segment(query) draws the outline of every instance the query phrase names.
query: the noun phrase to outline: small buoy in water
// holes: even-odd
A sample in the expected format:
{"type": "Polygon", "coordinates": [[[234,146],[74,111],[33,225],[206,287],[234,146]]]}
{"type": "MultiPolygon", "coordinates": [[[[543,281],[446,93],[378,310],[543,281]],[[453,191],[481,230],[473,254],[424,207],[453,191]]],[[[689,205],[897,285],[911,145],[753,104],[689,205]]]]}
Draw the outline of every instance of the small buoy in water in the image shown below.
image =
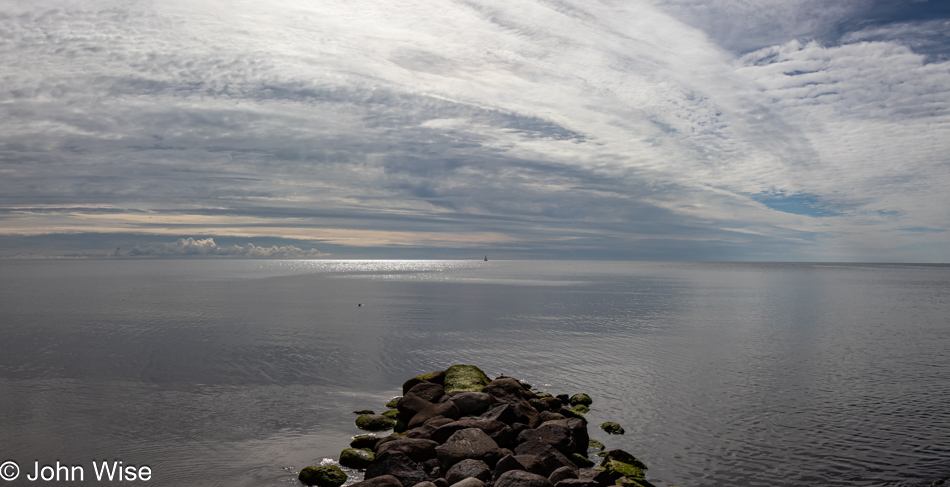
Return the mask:
{"type": "Polygon", "coordinates": [[[363,305],[360,303],[358,303],[358,307],[361,307],[363,305]]]}

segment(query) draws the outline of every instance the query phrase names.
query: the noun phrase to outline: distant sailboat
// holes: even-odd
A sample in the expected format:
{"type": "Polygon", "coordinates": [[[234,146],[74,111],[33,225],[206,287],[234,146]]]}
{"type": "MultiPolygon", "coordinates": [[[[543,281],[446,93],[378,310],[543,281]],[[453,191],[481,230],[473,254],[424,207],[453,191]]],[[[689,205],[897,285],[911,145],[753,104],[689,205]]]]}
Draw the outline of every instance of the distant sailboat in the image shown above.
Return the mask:
{"type": "Polygon", "coordinates": [[[484,261],[488,262],[486,261],[488,261],[487,256],[487,254],[484,258],[484,261]]]}

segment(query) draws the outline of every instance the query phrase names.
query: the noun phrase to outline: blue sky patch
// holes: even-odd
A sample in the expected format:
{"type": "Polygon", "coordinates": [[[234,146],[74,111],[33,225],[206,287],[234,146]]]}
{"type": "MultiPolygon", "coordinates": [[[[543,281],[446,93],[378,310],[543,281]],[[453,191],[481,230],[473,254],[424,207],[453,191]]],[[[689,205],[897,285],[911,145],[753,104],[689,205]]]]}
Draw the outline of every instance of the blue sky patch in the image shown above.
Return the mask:
{"type": "Polygon", "coordinates": [[[820,199],[817,195],[809,194],[804,194],[788,195],[781,193],[763,193],[751,196],[756,200],[764,204],[771,209],[792,214],[819,217],[836,216],[841,214],[828,209],[821,204],[820,199]]]}

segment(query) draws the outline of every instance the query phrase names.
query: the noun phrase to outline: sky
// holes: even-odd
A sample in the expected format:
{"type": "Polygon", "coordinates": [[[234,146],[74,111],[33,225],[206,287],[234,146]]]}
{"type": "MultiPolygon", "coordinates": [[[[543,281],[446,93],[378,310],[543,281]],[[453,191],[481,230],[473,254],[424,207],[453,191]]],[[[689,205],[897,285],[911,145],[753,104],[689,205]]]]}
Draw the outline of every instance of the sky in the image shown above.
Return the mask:
{"type": "Polygon", "coordinates": [[[156,258],[163,257],[561,259],[719,261],[950,262],[950,2],[942,0],[462,0],[88,1],[4,0],[0,13],[0,258],[156,258]]]}

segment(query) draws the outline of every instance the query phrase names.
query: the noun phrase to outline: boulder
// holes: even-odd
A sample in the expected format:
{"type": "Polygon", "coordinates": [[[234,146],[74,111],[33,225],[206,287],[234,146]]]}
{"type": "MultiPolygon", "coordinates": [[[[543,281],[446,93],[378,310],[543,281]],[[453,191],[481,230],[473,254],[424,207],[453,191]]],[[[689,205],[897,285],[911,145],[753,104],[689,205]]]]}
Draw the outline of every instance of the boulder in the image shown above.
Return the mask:
{"type": "Polygon", "coordinates": [[[381,476],[355,483],[350,485],[349,487],[402,487],[402,485],[396,477],[388,475],[381,476]]]}
{"type": "Polygon", "coordinates": [[[562,480],[569,479],[578,479],[578,476],[575,470],[574,470],[569,467],[565,466],[566,467],[561,467],[555,470],[549,475],[548,479],[552,484],[556,484],[562,480]]]}
{"type": "Polygon", "coordinates": [[[555,487],[605,487],[597,482],[593,480],[583,479],[564,479],[555,484],[555,487]]]}
{"type": "Polygon", "coordinates": [[[428,476],[417,463],[413,461],[404,453],[397,451],[388,451],[377,455],[374,461],[367,467],[364,478],[369,479],[386,475],[390,475],[397,478],[403,487],[409,487],[421,482],[428,480],[428,476]]]}
{"type": "Polygon", "coordinates": [[[498,446],[482,429],[468,428],[454,432],[444,443],[436,448],[436,454],[443,471],[446,471],[458,462],[467,458],[483,460],[490,466],[494,465],[498,459],[498,446]]]}
{"type": "Polygon", "coordinates": [[[618,423],[614,422],[605,422],[599,427],[603,430],[609,434],[616,434],[623,435],[625,431],[618,423]]]}
{"type": "Polygon", "coordinates": [[[496,464],[493,474],[493,480],[497,481],[498,478],[505,473],[512,470],[518,470],[527,471],[527,468],[512,455],[509,454],[502,457],[496,464]]]}
{"type": "Polygon", "coordinates": [[[591,448],[603,451],[605,449],[605,445],[601,442],[595,439],[590,439],[589,438],[588,443],[589,448],[591,448]]]}
{"type": "Polygon", "coordinates": [[[328,465],[326,466],[308,466],[301,470],[298,476],[299,480],[306,485],[311,486],[315,485],[319,487],[339,487],[347,480],[347,476],[337,465],[328,465]]]}
{"type": "Polygon", "coordinates": [[[558,450],[566,455],[572,454],[576,449],[571,430],[567,425],[557,422],[549,422],[533,429],[525,429],[518,435],[517,440],[518,444],[530,441],[540,441],[555,447],[558,450]]]}
{"type": "Polygon", "coordinates": [[[450,485],[454,487],[485,487],[485,483],[481,480],[473,477],[468,477],[456,483],[450,485]]]}
{"type": "Polygon", "coordinates": [[[592,400],[589,395],[581,393],[573,395],[568,402],[573,406],[580,404],[580,405],[589,406],[592,404],[592,400]]]}
{"type": "Polygon", "coordinates": [[[647,470],[648,467],[640,460],[633,455],[623,450],[618,449],[614,449],[606,452],[603,458],[601,466],[605,466],[609,461],[617,461],[633,465],[642,470],[647,470]]]}
{"type": "Polygon", "coordinates": [[[452,466],[445,474],[446,481],[451,485],[455,484],[467,478],[476,478],[485,483],[492,478],[492,473],[487,463],[481,460],[471,459],[464,459],[452,466]]]}
{"type": "Polygon", "coordinates": [[[520,455],[515,455],[515,459],[525,466],[525,470],[529,472],[544,476],[549,476],[551,472],[539,456],[535,455],[527,455],[524,454],[520,455]]]}
{"type": "Polygon", "coordinates": [[[474,365],[454,365],[445,370],[444,379],[444,390],[446,394],[453,394],[461,392],[481,392],[484,386],[488,384],[489,380],[482,370],[474,365]]]}
{"type": "Polygon", "coordinates": [[[444,390],[442,385],[429,382],[422,382],[410,388],[404,395],[414,395],[433,403],[437,402],[444,394],[444,390]]]}
{"type": "Polygon", "coordinates": [[[615,479],[605,471],[591,468],[582,468],[578,470],[578,478],[587,480],[591,480],[603,486],[614,485],[615,479]]]}
{"type": "Polygon", "coordinates": [[[425,409],[432,406],[433,403],[415,395],[404,395],[397,403],[396,407],[400,414],[400,417],[403,421],[408,423],[416,414],[425,409]]]}
{"type": "Polygon", "coordinates": [[[436,457],[435,448],[439,445],[435,441],[424,439],[412,438],[405,437],[389,441],[380,445],[377,449],[377,456],[387,452],[401,452],[407,455],[413,461],[418,463],[436,457]]]}
{"type": "Polygon", "coordinates": [[[534,455],[538,457],[545,466],[546,470],[544,474],[546,476],[558,468],[565,466],[571,467],[573,469],[579,468],[563,454],[552,446],[546,443],[534,440],[519,444],[515,449],[516,455],[534,455]]]}
{"type": "Polygon", "coordinates": [[[395,421],[393,419],[380,415],[360,415],[355,421],[356,426],[362,430],[371,431],[380,431],[392,429],[395,425],[395,421]]]}
{"type": "Polygon", "coordinates": [[[459,419],[461,415],[456,405],[452,402],[446,402],[433,404],[414,415],[408,423],[410,429],[417,427],[425,423],[429,420],[439,416],[452,419],[459,419]]]}
{"type": "Polygon", "coordinates": [[[517,470],[512,470],[504,474],[494,483],[494,487],[554,487],[546,477],[528,472],[517,470]]]}
{"type": "Polygon", "coordinates": [[[363,448],[374,449],[376,444],[380,438],[372,435],[355,435],[349,445],[353,448],[363,448]]]}
{"type": "Polygon", "coordinates": [[[566,419],[552,421],[544,423],[539,429],[546,427],[562,426],[567,428],[570,432],[571,437],[574,444],[572,452],[586,454],[590,441],[587,429],[587,425],[585,421],[577,418],[564,418],[566,419]]]}
{"type": "Polygon", "coordinates": [[[456,404],[462,416],[476,416],[485,412],[496,400],[489,394],[482,392],[461,392],[451,396],[451,401],[456,404]]]}
{"type": "Polygon", "coordinates": [[[455,432],[463,429],[472,428],[477,428],[482,430],[500,446],[509,446],[514,438],[513,430],[504,423],[496,420],[459,420],[442,425],[430,434],[431,439],[442,444],[455,432]]]}
{"type": "Polygon", "coordinates": [[[358,469],[364,469],[372,462],[375,457],[375,455],[372,450],[368,449],[347,448],[342,451],[339,458],[340,465],[351,468],[358,469]]]}
{"type": "Polygon", "coordinates": [[[590,460],[588,456],[580,453],[574,452],[567,456],[573,463],[579,467],[584,468],[592,467],[596,464],[590,460]]]}
{"type": "Polygon", "coordinates": [[[550,411],[540,411],[540,420],[542,424],[549,421],[553,421],[557,420],[566,419],[566,417],[558,412],[550,411]]]}
{"type": "Polygon", "coordinates": [[[542,397],[539,396],[539,400],[545,403],[547,407],[545,408],[552,411],[556,411],[560,409],[563,404],[561,400],[555,397],[550,396],[542,397]]]}

